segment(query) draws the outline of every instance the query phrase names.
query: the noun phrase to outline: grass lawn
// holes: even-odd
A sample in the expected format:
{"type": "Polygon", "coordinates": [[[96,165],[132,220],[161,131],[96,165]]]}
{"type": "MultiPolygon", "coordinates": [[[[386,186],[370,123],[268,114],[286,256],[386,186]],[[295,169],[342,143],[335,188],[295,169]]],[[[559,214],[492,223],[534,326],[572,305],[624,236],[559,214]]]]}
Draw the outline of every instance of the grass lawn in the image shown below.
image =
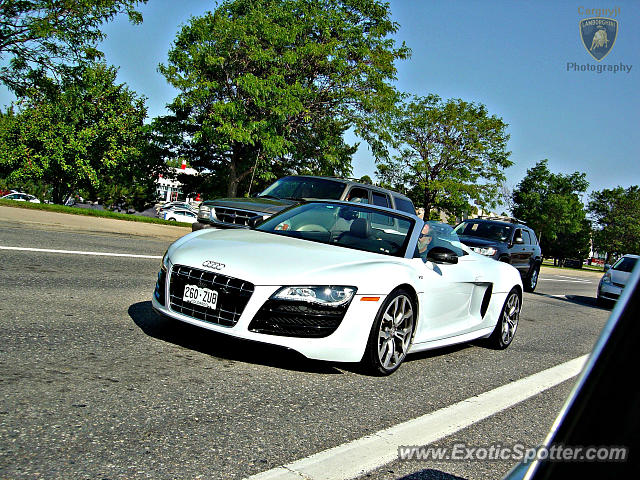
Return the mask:
{"type": "Polygon", "coordinates": [[[604,272],[604,268],[601,266],[595,266],[583,265],[581,269],[566,267],[553,266],[553,260],[549,259],[545,259],[542,264],[542,266],[559,269],[572,271],[577,270],[581,270],[599,272],[604,272]]]}
{"type": "Polygon", "coordinates": [[[19,208],[41,210],[53,212],[96,217],[107,218],[137,222],[163,224],[169,225],[190,227],[190,223],[178,222],[173,222],[158,218],[129,214],[119,213],[106,210],[97,210],[86,208],[82,208],[52,204],[22,202],[10,200],[0,200],[0,206],[5,206],[19,208]]]}

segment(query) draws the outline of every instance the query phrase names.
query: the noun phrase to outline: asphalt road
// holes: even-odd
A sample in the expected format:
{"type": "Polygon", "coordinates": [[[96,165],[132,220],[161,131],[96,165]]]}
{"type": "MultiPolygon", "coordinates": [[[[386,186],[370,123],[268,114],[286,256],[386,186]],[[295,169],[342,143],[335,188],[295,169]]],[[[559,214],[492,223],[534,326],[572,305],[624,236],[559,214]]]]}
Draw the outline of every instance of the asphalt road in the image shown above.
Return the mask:
{"type": "MultiPolygon", "coordinates": [[[[520,326],[513,344],[505,351],[493,351],[477,343],[412,355],[396,374],[383,378],[364,376],[354,366],[310,361],[280,349],[242,342],[155,316],[150,300],[160,262],[157,258],[81,255],[0,249],[0,478],[128,479],[139,478],[237,479],[270,469],[450,405],[588,353],[610,312],[594,305],[598,274],[544,269],[536,294],[525,294],[520,326]]],[[[0,246],[121,253],[161,256],[171,240],[154,235],[69,229],[43,223],[17,223],[0,215],[0,246]]],[[[542,441],[573,384],[571,380],[443,439],[441,445],[463,442],[472,445],[524,443],[533,447],[542,441]]],[[[475,462],[394,462],[362,477],[380,479],[500,478],[514,462],[475,462]]]]}

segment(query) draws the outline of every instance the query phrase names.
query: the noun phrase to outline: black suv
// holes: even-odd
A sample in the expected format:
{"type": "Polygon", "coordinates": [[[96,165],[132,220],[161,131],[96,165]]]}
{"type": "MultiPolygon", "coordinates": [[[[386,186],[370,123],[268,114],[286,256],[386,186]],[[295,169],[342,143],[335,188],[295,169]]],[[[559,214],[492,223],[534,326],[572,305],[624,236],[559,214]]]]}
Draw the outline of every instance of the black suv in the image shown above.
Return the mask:
{"type": "Polygon", "coordinates": [[[193,231],[211,227],[224,228],[246,228],[249,224],[249,220],[256,217],[267,218],[290,206],[314,199],[335,200],[343,200],[377,205],[395,209],[413,214],[417,213],[410,199],[403,195],[383,188],[340,178],[311,176],[287,176],[278,180],[254,197],[244,198],[223,198],[201,202],[198,214],[198,221],[192,224],[193,231]]]}
{"type": "Polygon", "coordinates": [[[523,223],[514,219],[493,218],[483,219],[478,218],[465,220],[454,228],[461,242],[468,246],[475,252],[511,264],[520,271],[525,291],[533,292],[537,285],[539,272],[542,261],[541,249],[535,234],[533,230],[523,223]]]}

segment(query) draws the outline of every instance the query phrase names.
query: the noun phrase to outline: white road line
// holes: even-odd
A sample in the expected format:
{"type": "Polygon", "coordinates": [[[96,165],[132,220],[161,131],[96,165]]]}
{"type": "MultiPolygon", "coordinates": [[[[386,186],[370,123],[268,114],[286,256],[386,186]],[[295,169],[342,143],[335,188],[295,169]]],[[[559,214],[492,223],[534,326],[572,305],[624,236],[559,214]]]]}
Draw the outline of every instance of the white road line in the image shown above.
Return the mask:
{"type": "MultiPolygon", "coordinates": [[[[550,275],[553,276],[561,278],[574,279],[582,279],[579,277],[568,276],[562,275],[550,275]]],[[[596,273],[598,273],[597,271],[596,273]]]]}
{"type": "Polygon", "coordinates": [[[557,299],[568,300],[568,297],[564,294],[544,294],[538,293],[540,294],[536,294],[549,298],[553,298],[557,299]]]}
{"type": "Polygon", "coordinates": [[[584,280],[568,280],[564,279],[544,278],[539,278],[538,281],[551,281],[558,282],[579,283],[595,283],[594,281],[584,280]]]}
{"type": "Polygon", "coordinates": [[[27,251],[49,253],[76,254],[75,255],[104,256],[122,257],[156,259],[161,259],[163,256],[151,255],[144,255],[120,253],[98,252],[82,251],[62,250],[19,247],[0,246],[0,250],[27,251]]]}
{"type": "Polygon", "coordinates": [[[456,432],[570,379],[579,373],[587,359],[587,354],[564,363],[444,408],[409,421],[279,467],[249,477],[245,480],[345,480],[357,477],[380,467],[397,459],[398,447],[404,445],[426,445],[456,432]]]}

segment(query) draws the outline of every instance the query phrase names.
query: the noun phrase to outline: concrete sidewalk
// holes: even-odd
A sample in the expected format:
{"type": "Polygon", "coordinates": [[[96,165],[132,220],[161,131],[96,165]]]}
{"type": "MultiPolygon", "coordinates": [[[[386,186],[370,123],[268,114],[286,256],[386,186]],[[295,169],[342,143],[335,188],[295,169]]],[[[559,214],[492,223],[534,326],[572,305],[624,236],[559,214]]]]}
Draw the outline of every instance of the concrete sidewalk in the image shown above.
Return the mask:
{"type": "Polygon", "coordinates": [[[190,227],[175,226],[104,218],[44,211],[38,210],[0,206],[0,222],[4,221],[18,225],[45,226],[55,230],[64,231],[102,233],[122,234],[136,236],[152,237],[161,239],[174,240],[190,232],[190,227]]]}

